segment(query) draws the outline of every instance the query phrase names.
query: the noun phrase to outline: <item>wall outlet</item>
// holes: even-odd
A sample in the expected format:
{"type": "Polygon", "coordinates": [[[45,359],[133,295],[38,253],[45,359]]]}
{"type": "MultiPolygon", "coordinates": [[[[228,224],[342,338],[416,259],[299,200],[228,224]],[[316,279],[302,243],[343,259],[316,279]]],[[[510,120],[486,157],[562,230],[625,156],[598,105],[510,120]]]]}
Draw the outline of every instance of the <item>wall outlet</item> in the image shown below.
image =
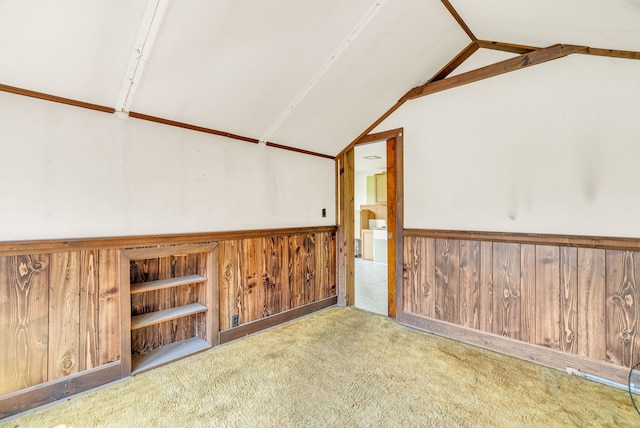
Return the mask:
{"type": "Polygon", "coordinates": [[[322,217],[326,217],[326,208],[322,208],[322,217]]]}
{"type": "Polygon", "coordinates": [[[231,328],[238,327],[239,323],[239,317],[237,314],[233,314],[231,318],[231,328]]]}

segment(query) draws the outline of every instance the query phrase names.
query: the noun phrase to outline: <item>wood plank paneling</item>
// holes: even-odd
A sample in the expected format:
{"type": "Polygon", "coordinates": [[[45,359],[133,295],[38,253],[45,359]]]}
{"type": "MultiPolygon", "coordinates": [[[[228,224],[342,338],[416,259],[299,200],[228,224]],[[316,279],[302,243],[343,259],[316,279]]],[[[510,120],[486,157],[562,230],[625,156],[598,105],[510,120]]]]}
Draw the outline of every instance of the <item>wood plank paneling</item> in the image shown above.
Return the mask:
{"type": "Polygon", "coordinates": [[[521,339],[521,301],[520,278],[520,244],[493,243],[493,333],[518,339],[521,339]]]}
{"type": "MultiPolygon", "coordinates": [[[[608,362],[623,367],[629,367],[640,354],[639,310],[637,303],[640,298],[636,276],[640,270],[640,252],[596,249],[589,246],[581,247],[587,238],[578,239],[577,245],[542,245],[525,240],[521,245],[505,234],[497,242],[463,239],[440,239],[447,234],[425,232],[405,234],[403,253],[404,260],[402,320],[409,320],[419,316],[456,324],[464,328],[510,337],[519,341],[546,347],[562,354],[608,362]],[[431,268],[435,273],[435,285],[433,293],[426,292],[424,276],[431,268]],[[457,298],[460,304],[458,308],[450,309],[448,305],[457,298]],[[428,247],[434,244],[434,257],[429,256],[428,247]],[[434,311],[428,311],[430,301],[434,301],[434,311]],[[458,288],[452,286],[457,280],[458,288]]],[[[460,233],[459,237],[464,238],[483,233],[460,233]]]]}
{"type": "Polygon", "coordinates": [[[535,343],[536,325],[536,318],[535,316],[536,308],[535,304],[536,294],[536,246],[529,244],[522,244],[520,248],[520,278],[521,322],[521,330],[520,339],[526,342],[535,343]]]}
{"type": "Polygon", "coordinates": [[[220,330],[225,330],[231,328],[231,319],[232,315],[237,314],[236,298],[235,291],[235,285],[237,281],[237,257],[236,259],[238,241],[233,240],[231,241],[224,241],[220,243],[219,250],[219,263],[220,267],[219,276],[220,274],[219,282],[220,286],[219,290],[220,296],[219,303],[220,311],[219,316],[220,330]]]}
{"type": "Polygon", "coordinates": [[[99,365],[105,364],[119,360],[121,355],[121,327],[119,273],[120,269],[119,262],[119,256],[117,250],[99,250],[99,267],[98,271],[99,281],[99,301],[98,305],[99,329],[98,333],[99,365]]]}
{"type": "Polygon", "coordinates": [[[463,326],[478,329],[480,324],[479,314],[480,310],[480,243],[477,241],[460,241],[460,317],[459,324],[463,326]]]}
{"type": "Polygon", "coordinates": [[[49,286],[49,255],[26,255],[14,257],[9,285],[14,290],[15,312],[17,318],[13,323],[15,330],[14,343],[8,344],[14,354],[13,359],[15,366],[15,374],[10,377],[14,378],[12,389],[21,389],[47,381],[48,375],[48,334],[49,286]]]}
{"type": "Polygon", "coordinates": [[[80,323],[78,317],[78,313],[80,301],[80,253],[75,251],[70,253],[58,253],[50,255],[49,312],[49,340],[48,363],[48,380],[50,381],[77,373],[79,369],[79,353],[80,323]]]}
{"type": "Polygon", "coordinates": [[[479,302],[480,306],[479,313],[479,329],[486,332],[493,332],[493,295],[494,291],[493,276],[493,243],[489,242],[480,242],[480,291],[479,302]]]}
{"type": "Polygon", "coordinates": [[[81,253],[80,270],[81,279],[80,298],[80,330],[81,334],[79,344],[79,365],[81,371],[96,367],[98,363],[98,320],[99,300],[98,258],[98,251],[85,251],[81,253]]]}
{"type": "Polygon", "coordinates": [[[607,251],[606,256],[606,286],[607,304],[606,308],[607,342],[607,360],[628,367],[638,358],[638,341],[636,337],[637,333],[638,289],[636,278],[638,267],[638,254],[633,252],[607,251]]]}
{"type": "Polygon", "coordinates": [[[458,323],[460,318],[460,273],[459,266],[460,254],[459,241],[453,240],[442,240],[438,239],[435,243],[436,256],[435,257],[435,282],[436,286],[435,291],[435,314],[436,318],[449,322],[458,323]]]}
{"type": "Polygon", "coordinates": [[[560,350],[570,353],[577,353],[577,303],[578,299],[577,278],[577,248],[560,247],[560,341],[560,350]]]}
{"type": "Polygon", "coordinates": [[[415,305],[419,305],[422,299],[419,294],[421,285],[420,268],[429,266],[428,262],[422,258],[422,254],[419,252],[418,245],[425,240],[418,238],[407,238],[404,243],[403,250],[403,295],[404,297],[402,310],[405,312],[421,314],[423,313],[417,310],[415,305]]]}
{"type": "Polygon", "coordinates": [[[553,246],[537,246],[536,251],[536,308],[544,308],[544,310],[536,310],[536,344],[556,349],[560,348],[560,270],[559,247],[553,246]]]}
{"type": "Polygon", "coordinates": [[[0,336],[0,380],[0,395],[13,391],[19,388],[18,384],[17,369],[17,358],[18,354],[16,351],[18,319],[18,304],[17,293],[18,289],[15,284],[15,257],[11,256],[5,257],[0,257],[0,316],[2,324],[2,333],[0,336]]]}
{"type": "Polygon", "coordinates": [[[585,248],[578,248],[578,303],[577,307],[578,343],[578,354],[583,356],[605,361],[606,355],[606,332],[605,315],[606,301],[605,269],[605,250],[585,248]]]}

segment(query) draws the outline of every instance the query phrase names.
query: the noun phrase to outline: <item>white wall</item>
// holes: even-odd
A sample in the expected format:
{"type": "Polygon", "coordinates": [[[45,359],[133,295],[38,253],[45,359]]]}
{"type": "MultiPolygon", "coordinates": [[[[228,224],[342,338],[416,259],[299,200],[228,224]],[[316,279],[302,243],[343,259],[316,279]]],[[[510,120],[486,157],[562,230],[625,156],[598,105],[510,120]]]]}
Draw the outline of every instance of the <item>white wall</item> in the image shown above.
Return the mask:
{"type": "Polygon", "coordinates": [[[569,57],[410,101],[382,124],[375,131],[404,127],[405,228],[445,229],[640,237],[640,61],[574,55],[569,57]]]}
{"type": "Polygon", "coordinates": [[[261,146],[129,118],[120,119],[108,114],[0,92],[0,240],[43,239],[218,231],[325,225],[335,224],[334,161],[261,146]],[[326,207],[328,216],[321,218],[321,209],[326,207]]]}

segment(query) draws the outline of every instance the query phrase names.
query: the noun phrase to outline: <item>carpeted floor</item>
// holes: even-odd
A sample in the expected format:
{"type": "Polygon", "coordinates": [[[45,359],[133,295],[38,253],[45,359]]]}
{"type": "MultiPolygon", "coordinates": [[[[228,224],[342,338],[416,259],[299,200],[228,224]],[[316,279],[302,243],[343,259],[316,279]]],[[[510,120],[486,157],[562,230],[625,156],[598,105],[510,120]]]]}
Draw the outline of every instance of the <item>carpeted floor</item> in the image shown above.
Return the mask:
{"type": "Polygon", "coordinates": [[[640,426],[640,419],[625,392],[550,369],[403,327],[385,317],[353,308],[334,307],[288,324],[211,350],[20,417],[0,423],[0,427],[377,427],[553,427],[572,426],[623,427],[640,426]]]}

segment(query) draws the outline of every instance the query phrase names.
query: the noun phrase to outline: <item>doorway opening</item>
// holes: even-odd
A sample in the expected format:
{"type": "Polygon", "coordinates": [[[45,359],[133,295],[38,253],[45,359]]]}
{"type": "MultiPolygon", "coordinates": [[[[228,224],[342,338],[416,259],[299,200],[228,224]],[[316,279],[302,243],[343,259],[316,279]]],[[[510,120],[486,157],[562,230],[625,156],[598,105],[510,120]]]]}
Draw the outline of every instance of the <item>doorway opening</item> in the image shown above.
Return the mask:
{"type": "MultiPolygon", "coordinates": [[[[337,238],[337,271],[338,305],[355,305],[355,267],[357,238],[361,228],[356,229],[355,202],[355,146],[373,142],[384,141],[386,145],[386,207],[387,289],[387,309],[386,314],[395,319],[398,306],[402,308],[402,276],[403,256],[402,252],[403,224],[403,129],[399,128],[393,130],[370,134],[360,138],[336,157],[337,189],[337,221],[338,225],[337,238]]],[[[360,255],[366,249],[360,236],[360,255]]]]}
{"type": "Polygon", "coordinates": [[[381,140],[374,142],[356,145],[354,149],[354,216],[355,260],[354,264],[355,288],[355,306],[368,311],[388,316],[388,272],[387,265],[388,261],[387,234],[387,187],[386,140],[381,140]]]}

